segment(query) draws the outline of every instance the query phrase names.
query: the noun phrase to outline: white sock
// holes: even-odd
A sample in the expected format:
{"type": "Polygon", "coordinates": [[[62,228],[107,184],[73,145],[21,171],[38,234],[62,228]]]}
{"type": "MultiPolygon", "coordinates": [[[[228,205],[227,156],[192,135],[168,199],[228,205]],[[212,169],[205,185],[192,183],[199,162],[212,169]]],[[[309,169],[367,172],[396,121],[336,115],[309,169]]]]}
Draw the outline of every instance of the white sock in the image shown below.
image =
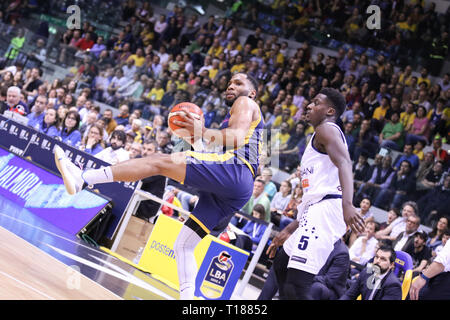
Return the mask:
{"type": "Polygon", "coordinates": [[[110,166],[98,169],[89,169],[82,172],[81,176],[85,182],[89,185],[93,185],[97,184],[114,182],[113,177],[112,171],[110,166]]]}
{"type": "Polygon", "coordinates": [[[177,265],[178,277],[180,285],[180,300],[193,300],[195,291],[195,282],[198,270],[194,254],[194,250],[195,248],[201,240],[199,235],[189,227],[184,224],[175,242],[174,247],[175,254],[177,265]]]}

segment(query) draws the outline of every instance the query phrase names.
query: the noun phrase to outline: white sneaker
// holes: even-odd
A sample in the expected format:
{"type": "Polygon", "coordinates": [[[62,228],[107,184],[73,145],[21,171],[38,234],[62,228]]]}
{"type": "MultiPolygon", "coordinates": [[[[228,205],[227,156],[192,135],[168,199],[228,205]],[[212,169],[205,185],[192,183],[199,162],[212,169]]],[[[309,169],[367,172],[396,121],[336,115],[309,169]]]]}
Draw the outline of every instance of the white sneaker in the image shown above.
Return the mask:
{"type": "Polygon", "coordinates": [[[58,146],[55,146],[55,162],[58,169],[63,179],[67,191],[71,196],[79,192],[83,189],[84,181],[81,176],[82,170],[70,161],[66,156],[62,148],[58,146]]]}

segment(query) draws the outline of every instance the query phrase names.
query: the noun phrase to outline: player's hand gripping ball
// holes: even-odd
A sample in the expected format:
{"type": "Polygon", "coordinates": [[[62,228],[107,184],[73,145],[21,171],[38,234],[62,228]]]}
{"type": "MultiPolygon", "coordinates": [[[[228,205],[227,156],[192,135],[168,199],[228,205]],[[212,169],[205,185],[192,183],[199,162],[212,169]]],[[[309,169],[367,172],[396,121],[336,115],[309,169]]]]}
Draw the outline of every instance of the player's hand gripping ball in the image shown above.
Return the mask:
{"type": "Polygon", "coordinates": [[[195,120],[199,120],[203,118],[203,113],[200,107],[195,104],[188,102],[183,102],[174,106],[170,111],[168,118],[168,125],[172,132],[177,136],[184,139],[193,137],[195,129],[201,130],[201,127],[195,128],[196,123],[199,123],[195,120]],[[177,121],[184,122],[184,126],[177,123],[177,121]]]}

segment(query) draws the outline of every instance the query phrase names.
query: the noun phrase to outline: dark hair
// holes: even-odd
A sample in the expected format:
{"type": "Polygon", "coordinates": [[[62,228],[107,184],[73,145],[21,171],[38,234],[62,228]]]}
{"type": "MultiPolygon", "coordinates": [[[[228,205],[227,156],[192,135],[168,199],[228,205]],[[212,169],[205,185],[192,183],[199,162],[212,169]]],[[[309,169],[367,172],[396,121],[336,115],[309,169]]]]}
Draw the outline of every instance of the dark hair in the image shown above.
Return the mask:
{"type": "Polygon", "coordinates": [[[247,74],[245,74],[247,78],[253,87],[254,91],[255,89],[256,95],[258,92],[258,86],[259,84],[257,80],[252,76],[246,73],[247,74]]]}
{"type": "Polygon", "coordinates": [[[335,119],[339,119],[345,110],[346,108],[346,102],[344,96],[337,90],[333,88],[326,87],[326,88],[321,89],[319,93],[325,95],[329,101],[330,101],[332,106],[335,110],[336,111],[335,118],[335,119]]]}
{"type": "Polygon", "coordinates": [[[394,207],[393,207],[388,211],[392,211],[398,216],[396,217],[400,217],[401,215],[401,213],[399,209],[394,207]]]}
{"type": "Polygon", "coordinates": [[[391,263],[395,262],[396,258],[396,253],[394,249],[390,246],[383,245],[381,246],[377,249],[385,252],[389,252],[391,253],[390,260],[389,258],[390,262],[391,263]]]}
{"type": "Polygon", "coordinates": [[[428,236],[426,232],[424,231],[420,231],[416,233],[415,236],[415,237],[418,236],[423,240],[426,242],[428,238],[428,236]]]}
{"type": "Polygon", "coordinates": [[[126,143],[126,133],[124,131],[120,130],[116,130],[111,134],[111,138],[115,138],[119,140],[124,144],[126,143]]]}
{"type": "Polygon", "coordinates": [[[74,131],[79,129],[80,121],[81,121],[79,113],[75,111],[68,111],[67,114],[66,114],[62,124],[62,128],[61,132],[65,132],[66,130],[66,123],[65,125],[66,120],[70,115],[74,115],[76,119],[76,123],[75,126],[68,131],[67,130],[67,134],[71,134],[74,131]]]}
{"type": "Polygon", "coordinates": [[[365,224],[369,225],[367,224],[374,224],[375,228],[374,232],[375,231],[376,232],[380,230],[380,224],[378,222],[371,220],[370,220],[365,224]]]}
{"type": "Polygon", "coordinates": [[[255,204],[252,210],[252,211],[256,211],[261,214],[262,218],[263,219],[264,219],[266,214],[264,206],[261,204],[255,204]]]}

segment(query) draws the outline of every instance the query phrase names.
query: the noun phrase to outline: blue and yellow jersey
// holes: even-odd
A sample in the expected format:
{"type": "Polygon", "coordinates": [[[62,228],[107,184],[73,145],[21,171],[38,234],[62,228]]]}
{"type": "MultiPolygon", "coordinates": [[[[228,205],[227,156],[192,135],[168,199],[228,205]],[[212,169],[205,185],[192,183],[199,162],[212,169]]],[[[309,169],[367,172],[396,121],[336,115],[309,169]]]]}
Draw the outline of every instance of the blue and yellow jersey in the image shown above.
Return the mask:
{"type": "MultiPolygon", "coordinates": [[[[260,114],[260,119],[252,122],[245,138],[245,144],[237,149],[229,149],[224,148],[223,153],[231,153],[237,158],[245,163],[249,167],[252,172],[253,176],[255,176],[259,165],[259,160],[262,152],[263,142],[263,137],[264,121],[261,111],[260,114]]],[[[221,124],[220,129],[224,129],[228,127],[228,122],[231,115],[229,112],[221,124]]]]}

